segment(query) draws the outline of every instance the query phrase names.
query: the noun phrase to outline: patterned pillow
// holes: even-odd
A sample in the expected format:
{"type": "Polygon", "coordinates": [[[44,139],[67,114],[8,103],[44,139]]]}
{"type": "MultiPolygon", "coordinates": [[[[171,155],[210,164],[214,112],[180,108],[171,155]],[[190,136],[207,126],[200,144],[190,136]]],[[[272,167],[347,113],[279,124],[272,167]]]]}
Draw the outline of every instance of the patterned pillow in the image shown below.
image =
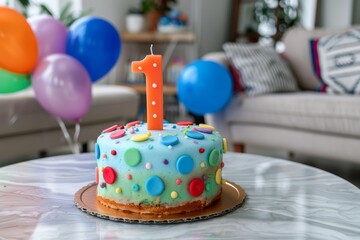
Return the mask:
{"type": "Polygon", "coordinates": [[[346,94],[360,94],[360,29],[354,29],[341,34],[335,34],[322,37],[319,39],[310,40],[311,47],[313,66],[315,73],[323,83],[322,90],[329,93],[346,94]]]}
{"type": "Polygon", "coordinates": [[[227,57],[230,61],[240,73],[245,90],[249,96],[254,96],[262,94],[278,92],[289,92],[298,90],[296,81],[286,63],[282,61],[274,49],[270,47],[264,47],[257,44],[226,43],[224,43],[223,48],[227,57]]]}

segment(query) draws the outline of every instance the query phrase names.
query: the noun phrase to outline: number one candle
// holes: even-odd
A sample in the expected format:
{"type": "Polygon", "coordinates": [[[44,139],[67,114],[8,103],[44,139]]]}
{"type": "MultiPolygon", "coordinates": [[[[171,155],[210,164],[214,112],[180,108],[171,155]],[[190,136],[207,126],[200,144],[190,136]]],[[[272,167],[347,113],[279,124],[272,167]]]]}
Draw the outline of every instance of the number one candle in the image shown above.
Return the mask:
{"type": "Polygon", "coordinates": [[[147,55],[144,59],[140,61],[136,61],[132,62],[132,71],[139,73],[144,73],[146,77],[146,100],[147,114],[148,130],[163,130],[163,91],[162,68],[162,55],[154,55],[152,51],[152,44],[150,48],[151,52],[151,55],[147,55]]]}

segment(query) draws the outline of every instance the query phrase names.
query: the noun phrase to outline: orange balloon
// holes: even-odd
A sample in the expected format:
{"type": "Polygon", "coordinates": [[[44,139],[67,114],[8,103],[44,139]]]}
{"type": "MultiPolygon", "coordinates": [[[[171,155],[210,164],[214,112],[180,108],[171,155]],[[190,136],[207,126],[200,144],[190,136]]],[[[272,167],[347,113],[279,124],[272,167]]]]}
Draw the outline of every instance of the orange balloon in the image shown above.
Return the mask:
{"type": "Polygon", "coordinates": [[[37,62],[38,54],[38,48],[36,39],[35,35],[32,30],[25,17],[15,10],[4,6],[0,6],[0,68],[6,69],[8,71],[16,73],[23,74],[28,73],[34,69],[37,62]]]}

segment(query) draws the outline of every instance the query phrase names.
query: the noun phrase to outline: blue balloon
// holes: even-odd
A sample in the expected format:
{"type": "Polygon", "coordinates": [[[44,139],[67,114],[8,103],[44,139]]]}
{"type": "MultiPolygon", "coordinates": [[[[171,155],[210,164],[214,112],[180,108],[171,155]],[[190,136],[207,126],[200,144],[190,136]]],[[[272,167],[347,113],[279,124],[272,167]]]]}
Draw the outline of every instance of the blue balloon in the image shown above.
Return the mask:
{"type": "Polygon", "coordinates": [[[229,71],[225,67],[218,63],[210,61],[201,60],[197,60],[188,64],[181,72],[177,82],[177,89],[179,101],[184,104],[185,108],[192,113],[200,116],[205,114],[218,112],[226,106],[232,94],[233,84],[229,71]]]}
{"type": "Polygon", "coordinates": [[[121,42],[119,34],[113,25],[104,19],[97,17],[89,16],[78,19],[70,26],[67,41],[67,53],[82,63],[90,75],[92,82],[96,81],[108,73],[117,61],[121,50],[121,42]]]}

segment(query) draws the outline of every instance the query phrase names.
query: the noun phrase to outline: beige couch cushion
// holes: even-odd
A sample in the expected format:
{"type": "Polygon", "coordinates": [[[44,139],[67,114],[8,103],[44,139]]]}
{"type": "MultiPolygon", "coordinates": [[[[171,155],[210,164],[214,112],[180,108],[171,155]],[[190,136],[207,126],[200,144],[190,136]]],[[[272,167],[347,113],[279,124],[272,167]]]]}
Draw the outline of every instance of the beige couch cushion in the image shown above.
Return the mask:
{"type": "Polygon", "coordinates": [[[298,92],[300,93],[282,94],[274,94],[255,97],[247,97],[236,103],[233,101],[228,109],[226,109],[226,120],[232,124],[240,123],[247,124],[262,124],[267,126],[291,128],[308,131],[337,134],[341,135],[360,136],[360,97],[351,95],[337,95],[321,94],[313,92],[298,92]]]}
{"type": "MultiPolygon", "coordinates": [[[[60,129],[55,119],[38,104],[34,95],[34,89],[30,88],[13,94],[0,95],[0,137],[4,137],[12,135],[45,131],[51,129],[60,129]]],[[[89,111],[81,121],[81,125],[94,124],[114,120],[112,121],[117,121],[121,119],[132,118],[138,113],[139,96],[135,91],[127,87],[111,85],[93,85],[92,93],[93,95],[93,100],[89,111]]],[[[74,125],[70,121],[67,125],[74,125]]]]}

